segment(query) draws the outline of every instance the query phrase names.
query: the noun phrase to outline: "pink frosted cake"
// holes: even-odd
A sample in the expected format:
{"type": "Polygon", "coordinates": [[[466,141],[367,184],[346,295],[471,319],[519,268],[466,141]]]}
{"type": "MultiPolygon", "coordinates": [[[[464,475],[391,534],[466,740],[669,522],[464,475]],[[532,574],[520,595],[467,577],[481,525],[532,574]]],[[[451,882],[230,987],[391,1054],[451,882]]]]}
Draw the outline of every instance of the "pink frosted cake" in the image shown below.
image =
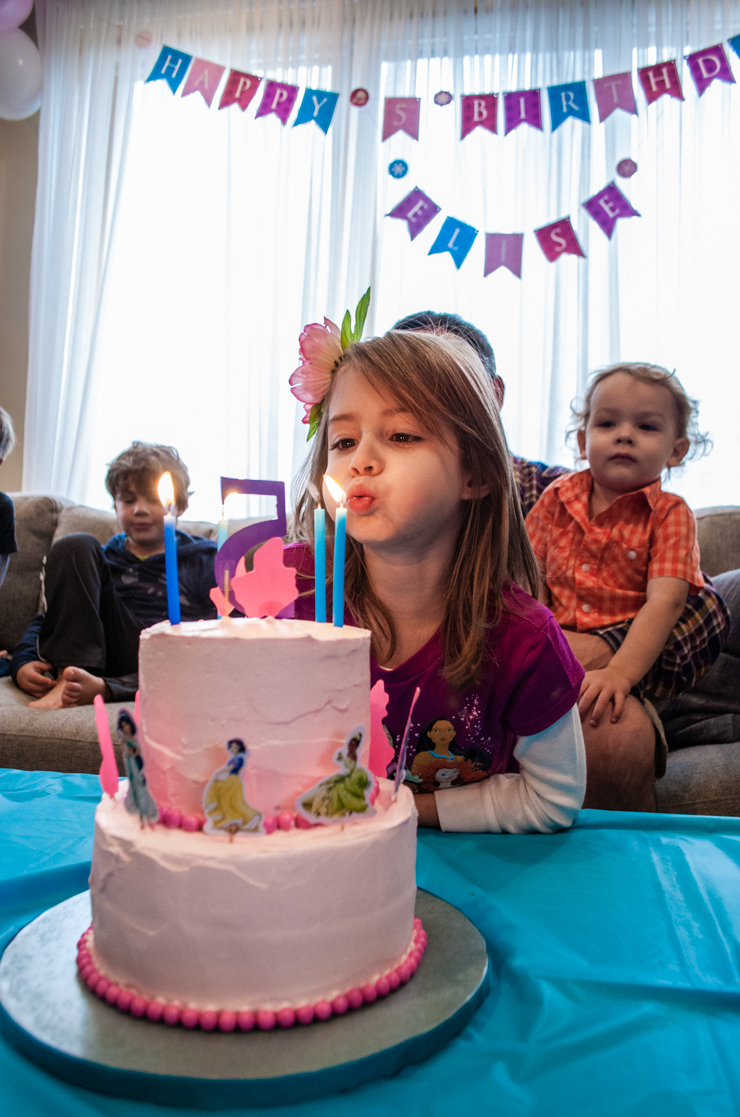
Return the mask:
{"type": "Polygon", "coordinates": [[[402,786],[395,801],[389,781],[374,782],[363,767],[369,743],[369,632],[355,628],[269,618],[154,626],[142,634],[140,657],[141,703],[140,741],[149,790],[159,812],[157,825],[145,825],[124,801],[123,789],[115,798],[104,795],[96,814],[91,886],[93,924],[79,942],[78,964],[84,980],[100,996],[125,1011],[174,1024],[223,1029],[286,1026],[344,1012],[387,994],[415,972],[427,938],[414,914],[416,814],[411,793],[402,786]]]}

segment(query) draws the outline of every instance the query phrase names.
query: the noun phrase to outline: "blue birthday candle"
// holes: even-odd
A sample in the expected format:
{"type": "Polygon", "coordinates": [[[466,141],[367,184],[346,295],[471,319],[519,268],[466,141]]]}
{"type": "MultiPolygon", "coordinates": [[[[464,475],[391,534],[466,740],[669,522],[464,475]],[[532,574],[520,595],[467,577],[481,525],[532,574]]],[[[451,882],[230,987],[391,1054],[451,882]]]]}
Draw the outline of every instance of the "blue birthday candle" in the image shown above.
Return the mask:
{"type": "Polygon", "coordinates": [[[179,589],[176,532],[176,516],[173,511],[174,503],[174,489],[171,474],[167,471],[160,479],[158,487],[158,493],[160,501],[165,508],[164,529],[165,555],[165,567],[167,591],[168,614],[171,625],[178,625],[181,620],[179,596],[179,589]]]}
{"type": "Polygon", "coordinates": [[[341,488],[329,475],[325,475],[325,482],[330,493],[338,505],[335,515],[335,530],[333,572],[333,626],[342,627],[344,623],[344,594],[345,572],[346,528],[347,509],[343,505],[345,494],[341,488]]]}
{"type": "Polygon", "coordinates": [[[318,506],[314,511],[314,559],[315,581],[315,622],[326,623],[326,565],[325,542],[325,510],[318,506]]]}

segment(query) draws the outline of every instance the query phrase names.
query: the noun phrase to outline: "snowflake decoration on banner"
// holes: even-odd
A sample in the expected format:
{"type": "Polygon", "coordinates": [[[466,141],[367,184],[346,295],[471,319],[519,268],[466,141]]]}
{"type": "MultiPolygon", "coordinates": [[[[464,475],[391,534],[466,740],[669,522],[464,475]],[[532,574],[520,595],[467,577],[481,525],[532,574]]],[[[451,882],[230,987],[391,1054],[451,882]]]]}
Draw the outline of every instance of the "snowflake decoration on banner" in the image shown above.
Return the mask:
{"type": "Polygon", "coordinates": [[[434,103],[440,106],[444,106],[450,104],[453,98],[450,92],[446,91],[439,91],[434,97],[434,103]]]}
{"type": "Polygon", "coordinates": [[[397,159],[390,162],[388,169],[389,173],[393,178],[398,179],[403,178],[408,172],[408,164],[403,160],[397,159]]]}

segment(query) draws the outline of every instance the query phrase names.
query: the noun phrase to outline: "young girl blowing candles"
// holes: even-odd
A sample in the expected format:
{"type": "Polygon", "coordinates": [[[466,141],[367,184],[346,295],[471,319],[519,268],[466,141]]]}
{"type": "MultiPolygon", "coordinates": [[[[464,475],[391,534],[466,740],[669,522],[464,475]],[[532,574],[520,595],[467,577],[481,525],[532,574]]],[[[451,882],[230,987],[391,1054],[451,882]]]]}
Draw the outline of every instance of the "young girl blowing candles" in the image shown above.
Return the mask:
{"type": "MultiPolygon", "coordinates": [[[[313,496],[327,473],[347,493],[346,623],[367,627],[373,634],[372,684],[382,679],[389,699],[385,724],[398,752],[415,689],[421,692],[414,709],[405,768],[410,772],[416,752],[438,751],[426,730],[437,723],[449,730],[438,748],[443,789],[417,795],[420,823],[458,831],[552,831],[571,825],[582,803],[585,786],[585,755],[577,703],[583,673],[552,615],[526,591],[537,592],[537,568],[524,526],[493,390],[477,356],[469,346],[449,336],[392,331],[384,337],[341,345],[335,326],[310,326],[302,336],[303,365],[290,380],[295,394],[304,401],[316,437],[299,482],[294,543],[287,549],[286,560],[300,572],[296,617],[313,620],[313,496]],[[304,346],[308,333],[326,329],[326,345],[304,346]]],[[[323,501],[332,519],[337,506],[324,484],[323,501]]]]}
{"type": "Polygon", "coordinates": [[[693,513],[678,495],[661,491],[662,471],[680,465],[691,445],[706,442],[695,430],[695,402],[689,399],[675,375],[660,367],[646,364],[619,364],[602,370],[591,380],[582,409],[576,413],[578,448],[590,468],[562,477],[549,486],[527,517],[526,525],[546,584],[546,598],[563,629],[584,632],[632,621],[627,638],[605,668],[586,672],[581,691],[580,710],[596,727],[611,704],[611,721],[619,721],[631,690],[645,677],[659,656],[686,603],[688,592],[696,593],[703,586],[693,513]]]}

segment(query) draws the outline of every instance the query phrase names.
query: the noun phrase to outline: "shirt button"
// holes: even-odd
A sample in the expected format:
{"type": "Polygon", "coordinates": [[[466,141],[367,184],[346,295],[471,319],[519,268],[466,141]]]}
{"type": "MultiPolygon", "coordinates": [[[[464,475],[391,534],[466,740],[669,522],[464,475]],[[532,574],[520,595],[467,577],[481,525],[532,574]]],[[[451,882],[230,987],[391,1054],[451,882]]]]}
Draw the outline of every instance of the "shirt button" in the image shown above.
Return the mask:
{"type": "Polygon", "coordinates": [[[635,551],[630,549],[627,553],[627,555],[628,559],[633,560],[637,557],[635,551]]]}
{"type": "Polygon", "coordinates": [[[581,567],[582,571],[586,573],[590,571],[590,564],[586,563],[583,563],[581,567]]]}
{"type": "Polygon", "coordinates": [[[589,613],[591,610],[591,606],[587,603],[582,606],[582,611],[585,613],[589,613]]]}

